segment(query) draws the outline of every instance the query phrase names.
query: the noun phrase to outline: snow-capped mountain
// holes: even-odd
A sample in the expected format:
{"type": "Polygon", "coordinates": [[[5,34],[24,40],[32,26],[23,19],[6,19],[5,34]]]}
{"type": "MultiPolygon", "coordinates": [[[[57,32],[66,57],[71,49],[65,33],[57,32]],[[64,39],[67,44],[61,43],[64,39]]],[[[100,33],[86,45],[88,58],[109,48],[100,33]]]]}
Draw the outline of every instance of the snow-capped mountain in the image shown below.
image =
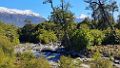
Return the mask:
{"type": "Polygon", "coordinates": [[[17,26],[22,26],[26,24],[25,20],[30,20],[32,23],[37,24],[45,21],[45,18],[44,18],[37,13],[35,13],[30,10],[25,10],[11,9],[3,7],[0,7],[0,21],[2,21],[6,23],[13,24],[17,26]]]}

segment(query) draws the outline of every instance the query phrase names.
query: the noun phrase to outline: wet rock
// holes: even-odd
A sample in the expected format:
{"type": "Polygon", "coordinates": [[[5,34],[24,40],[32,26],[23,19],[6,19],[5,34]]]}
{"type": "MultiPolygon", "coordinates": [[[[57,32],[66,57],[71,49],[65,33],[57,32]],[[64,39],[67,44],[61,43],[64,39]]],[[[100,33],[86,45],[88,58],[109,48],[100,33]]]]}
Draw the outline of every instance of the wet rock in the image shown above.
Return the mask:
{"type": "Polygon", "coordinates": [[[116,64],[120,64],[120,60],[114,60],[115,65],[116,64]]]}
{"type": "Polygon", "coordinates": [[[85,64],[81,64],[81,68],[90,68],[90,65],[85,64]]]}

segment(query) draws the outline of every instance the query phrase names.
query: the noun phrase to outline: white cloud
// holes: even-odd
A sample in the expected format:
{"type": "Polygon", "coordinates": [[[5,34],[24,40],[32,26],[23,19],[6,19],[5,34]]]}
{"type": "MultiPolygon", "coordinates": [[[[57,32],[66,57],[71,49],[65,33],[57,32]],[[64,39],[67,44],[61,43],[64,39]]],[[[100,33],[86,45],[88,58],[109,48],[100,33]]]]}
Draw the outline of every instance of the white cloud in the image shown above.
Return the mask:
{"type": "Polygon", "coordinates": [[[0,12],[5,12],[13,14],[20,14],[27,15],[40,16],[39,13],[35,13],[30,10],[21,10],[15,9],[11,9],[4,7],[0,7],[0,12]]]}
{"type": "Polygon", "coordinates": [[[82,14],[78,17],[76,18],[84,19],[88,17],[87,15],[83,14],[82,14]]]}

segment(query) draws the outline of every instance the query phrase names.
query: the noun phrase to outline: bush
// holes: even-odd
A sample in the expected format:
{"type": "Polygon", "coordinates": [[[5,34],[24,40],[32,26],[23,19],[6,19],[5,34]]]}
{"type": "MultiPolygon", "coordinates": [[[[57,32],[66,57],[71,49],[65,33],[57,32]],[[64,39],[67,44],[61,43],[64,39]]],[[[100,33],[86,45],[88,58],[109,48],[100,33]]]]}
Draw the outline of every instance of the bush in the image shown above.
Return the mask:
{"type": "Polygon", "coordinates": [[[91,64],[91,68],[113,68],[112,63],[110,60],[104,59],[98,59],[96,62],[95,60],[93,64],[91,64]]]}
{"type": "Polygon", "coordinates": [[[45,22],[37,25],[31,24],[30,23],[25,25],[23,28],[19,29],[19,33],[20,37],[19,37],[21,42],[26,43],[24,42],[37,43],[41,42],[45,44],[52,42],[56,42],[57,41],[57,37],[55,33],[54,34],[55,27],[56,29],[56,24],[55,23],[51,23],[45,22]]]}
{"type": "Polygon", "coordinates": [[[59,64],[60,64],[59,68],[75,68],[75,65],[73,63],[73,59],[69,57],[61,56],[59,64]]]}
{"type": "Polygon", "coordinates": [[[99,51],[97,50],[93,55],[93,59],[96,61],[99,59],[101,59],[101,55],[99,51]]]}
{"type": "Polygon", "coordinates": [[[56,42],[57,41],[57,37],[55,33],[54,35],[54,32],[41,29],[42,30],[39,30],[40,35],[39,33],[38,38],[38,40],[45,44],[47,44],[51,42],[56,42]]]}
{"type": "Polygon", "coordinates": [[[0,68],[14,68],[15,64],[14,66],[15,59],[13,55],[11,53],[11,56],[7,53],[4,52],[2,48],[0,48],[0,68]]]}
{"type": "Polygon", "coordinates": [[[90,29],[89,25],[84,23],[85,24],[78,24],[78,27],[76,28],[85,29],[90,29]]]}
{"type": "Polygon", "coordinates": [[[36,38],[34,34],[35,32],[34,28],[35,30],[35,25],[30,23],[29,23],[24,26],[25,27],[20,28],[18,32],[20,36],[19,35],[20,42],[24,43],[29,42],[36,43],[36,38]]]}
{"type": "Polygon", "coordinates": [[[14,67],[14,62],[15,58],[14,60],[13,50],[13,46],[11,42],[10,42],[6,36],[1,36],[0,34],[0,39],[3,39],[1,40],[0,41],[0,68],[14,68],[13,65],[14,67]]]}
{"type": "Polygon", "coordinates": [[[90,46],[93,45],[94,38],[91,34],[90,30],[86,29],[78,29],[80,30],[76,30],[75,33],[74,31],[71,37],[72,48],[71,46],[71,48],[76,50],[79,51],[83,49],[85,49],[90,46]]]}
{"type": "Polygon", "coordinates": [[[105,30],[104,29],[105,37],[103,41],[103,44],[107,45],[108,44],[120,44],[120,30],[116,29],[115,32],[117,34],[113,34],[113,31],[109,29],[105,30]]]}
{"type": "Polygon", "coordinates": [[[103,41],[104,37],[105,37],[103,32],[99,30],[91,30],[91,33],[94,38],[94,42],[93,40],[94,45],[101,45],[103,41]]]}
{"type": "MultiPolygon", "coordinates": [[[[41,29],[44,29],[45,30],[54,32],[59,40],[61,40],[63,38],[64,32],[61,25],[57,23],[51,22],[45,22],[38,24],[35,28],[36,32],[37,31],[41,29]]],[[[73,26],[70,27],[73,28],[73,26]]],[[[71,23],[70,25],[72,25],[71,23]]]]}
{"type": "Polygon", "coordinates": [[[32,53],[30,53],[26,52],[28,53],[19,54],[18,56],[19,60],[16,62],[18,62],[16,66],[16,68],[51,68],[51,67],[47,60],[44,58],[43,57],[37,58],[35,56],[34,57],[32,53]]]}
{"type": "Polygon", "coordinates": [[[0,34],[0,39],[3,39],[1,40],[0,41],[0,46],[3,50],[5,53],[11,53],[13,51],[13,47],[11,42],[10,42],[6,36],[1,36],[0,34]]]}
{"type": "Polygon", "coordinates": [[[55,31],[57,27],[57,24],[56,24],[52,22],[45,22],[38,24],[35,28],[36,30],[43,29],[51,31],[55,31]]]}
{"type": "Polygon", "coordinates": [[[81,61],[78,59],[73,59],[69,57],[63,56],[61,56],[59,63],[59,65],[60,63],[59,68],[80,68],[81,61]]]}
{"type": "Polygon", "coordinates": [[[113,68],[112,63],[109,59],[102,59],[100,52],[98,50],[94,53],[93,58],[94,59],[92,65],[91,63],[91,68],[113,68]]]}
{"type": "Polygon", "coordinates": [[[0,35],[5,36],[9,39],[7,40],[10,40],[11,44],[12,42],[14,46],[15,45],[19,44],[19,35],[17,34],[17,30],[18,30],[15,26],[2,23],[1,21],[0,23],[0,35]]]}

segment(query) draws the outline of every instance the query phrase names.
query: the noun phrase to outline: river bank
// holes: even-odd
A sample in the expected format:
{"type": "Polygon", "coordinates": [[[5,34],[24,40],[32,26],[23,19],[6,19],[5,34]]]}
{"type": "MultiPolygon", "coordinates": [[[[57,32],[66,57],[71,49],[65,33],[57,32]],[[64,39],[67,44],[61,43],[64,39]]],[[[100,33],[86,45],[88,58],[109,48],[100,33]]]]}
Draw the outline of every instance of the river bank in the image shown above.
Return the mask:
{"type": "Polygon", "coordinates": [[[35,58],[39,57],[44,56],[54,68],[55,68],[60,65],[58,63],[59,61],[61,56],[65,55],[69,56],[68,55],[75,58],[72,59],[79,61],[83,62],[82,63],[81,66],[85,68],[90,68],[90,64],[88,64],[88,62],[92,63],[90,62],[93,61],[92,55],[98,50],[102,54],[102,58],[104,59],[108,59],[112,61],[113,65],[114,66],[118,68],[120,68],[120,61],[119,57],[120,57],[119,55],[120,51],[120,46],[118,45],[113,45],[115,46],[110,45],[106,46],[95,46],[91,48],[93,49],[88,50],[87,56],[85,55],[80,54],[77,52],[69,52],[64,49],[64,47],[60,46],[60,43],[49,44],[43,45],[45,44],[37,44],[27,43],[23,44],[19,44],[19,45],[15,47],[15,53],[18,53],[31,52],[37,57],[35,58]]]}

